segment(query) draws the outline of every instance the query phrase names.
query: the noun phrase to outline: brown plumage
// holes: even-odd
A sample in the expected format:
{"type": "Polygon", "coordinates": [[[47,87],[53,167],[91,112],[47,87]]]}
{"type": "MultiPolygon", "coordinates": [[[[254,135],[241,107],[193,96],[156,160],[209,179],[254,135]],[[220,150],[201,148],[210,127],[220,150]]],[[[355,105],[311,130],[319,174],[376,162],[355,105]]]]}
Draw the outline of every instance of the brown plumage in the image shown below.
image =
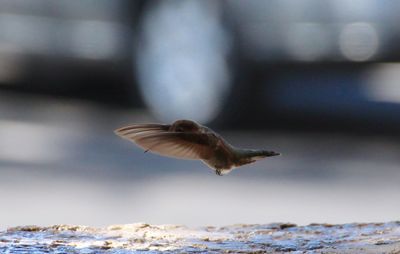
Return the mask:
{"type": "Polygon", "coordinates": [[[228,173],[234,168],[253,162],[266,157],[279,155],[281,154],[271,151],[243,149],[235,148],[227,142],[219,135],[210,129],[193,121],[187,120],[179,120],[170,125],[166,124],[137,124],[123,127],[114,131],[119,136],[133,142],[143,149],[160,155],[182,159],[186,159],[201,160],[216,172],[216,174],[221,175],[228,173]]]}

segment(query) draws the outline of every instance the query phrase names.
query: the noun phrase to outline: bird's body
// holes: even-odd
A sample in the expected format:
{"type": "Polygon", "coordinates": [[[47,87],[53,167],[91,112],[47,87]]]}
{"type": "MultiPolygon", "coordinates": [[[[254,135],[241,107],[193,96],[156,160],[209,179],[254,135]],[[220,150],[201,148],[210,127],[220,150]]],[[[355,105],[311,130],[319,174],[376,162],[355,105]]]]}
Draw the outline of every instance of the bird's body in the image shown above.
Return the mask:
{"type": "Polygon", "coordinates": [[[145,150],[145,152],[149,151],[160,155],[182,159],[190,159],[201,160],[216,172],[216,174],[221,175],[228,173],[233,169],[240,166],[251,163],[266,157],[279,155],[281,154],[271,151],[243,149],[235,148],[227,142],[219,135],[210,129],[193,121],[187,120],[179,120],[170,125],[166,124],[137,124],[124,127],[118,129],[114,132],[121,137],[130,140],[145,150]]]}

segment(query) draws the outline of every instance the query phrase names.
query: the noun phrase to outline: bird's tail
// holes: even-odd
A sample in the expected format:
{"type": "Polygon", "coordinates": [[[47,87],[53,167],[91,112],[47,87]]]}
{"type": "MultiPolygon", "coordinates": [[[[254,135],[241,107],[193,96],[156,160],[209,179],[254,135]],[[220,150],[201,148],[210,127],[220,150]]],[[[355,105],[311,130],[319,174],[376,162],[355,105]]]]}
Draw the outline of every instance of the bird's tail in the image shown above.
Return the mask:
{"type": "Polygon", "coordinates": [[[252,161],[256,161],[262,159],[266,157],[269,157],[281,155],[280,153],[272,151],[260,150],[246,150],[245,153],[247,157],[251,158],[252,161]]]}
{"type": "Polygon", "coordinates": [[[281,154],[273,151],[259,150],[241,149],[237,152],[238,158],[239,156],[236,166],[239,166],[247,164],[256,162],[257,161],[267,157],[276,156],[280,155],[281,154]]]}
{"type": "Polygon", "coordinates": [[[266,157],[277,156],[281,155],[282,154],[277,152],[271,151],[266,151],[262,150],[261,153],[262,156],[266,157]]]}

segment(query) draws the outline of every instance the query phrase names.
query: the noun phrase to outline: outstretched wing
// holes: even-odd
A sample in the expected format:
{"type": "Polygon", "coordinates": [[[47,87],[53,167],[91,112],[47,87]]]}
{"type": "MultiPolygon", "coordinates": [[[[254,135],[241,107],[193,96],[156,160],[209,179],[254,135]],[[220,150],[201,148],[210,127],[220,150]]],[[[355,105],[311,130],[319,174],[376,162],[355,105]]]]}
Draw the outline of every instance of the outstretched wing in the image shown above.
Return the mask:
{"type": "Polygon", "coordinates": [[[146,151],[149,151],[160,155],[183,159],[205,159],[210,157],[212,153],[212,149],[209,145],[209,138],[206,133],[176,132],[169,131],[170,125],[152,124],[144,124],[142,125],[133,125],[121,128],[116,130],[115,133],[120,136],[133,142],[146,151]]]}

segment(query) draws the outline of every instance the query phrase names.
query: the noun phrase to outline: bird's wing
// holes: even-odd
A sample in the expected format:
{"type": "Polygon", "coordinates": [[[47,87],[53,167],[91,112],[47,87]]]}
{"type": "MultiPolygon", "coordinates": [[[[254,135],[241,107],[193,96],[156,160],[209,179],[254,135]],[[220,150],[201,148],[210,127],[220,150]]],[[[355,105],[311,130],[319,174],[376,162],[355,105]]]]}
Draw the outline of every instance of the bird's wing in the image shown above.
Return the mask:
{"type": "Polygon", "coordinates": [[[141,135],[146,134],[152,134],[169,131],[170,125],[162,124],[134,124],[117,129],[114,131],[117,135],[121,137],[129,140],[135,136],[141,134],[141,135]]]}
{"type": "Polygon", "coordinates": [[[209,139],[207,134],[201,133],[174,132],[168,131],[170,125],[155,125],[151,124],[149,125],[134,125],[121,128],[115,131],[117,135],[118,135],[133,142],[146,151],[149,151],[160,155],[183,159],[203,159],[211,157],[212,150],[209,145],[209,139]]]}

